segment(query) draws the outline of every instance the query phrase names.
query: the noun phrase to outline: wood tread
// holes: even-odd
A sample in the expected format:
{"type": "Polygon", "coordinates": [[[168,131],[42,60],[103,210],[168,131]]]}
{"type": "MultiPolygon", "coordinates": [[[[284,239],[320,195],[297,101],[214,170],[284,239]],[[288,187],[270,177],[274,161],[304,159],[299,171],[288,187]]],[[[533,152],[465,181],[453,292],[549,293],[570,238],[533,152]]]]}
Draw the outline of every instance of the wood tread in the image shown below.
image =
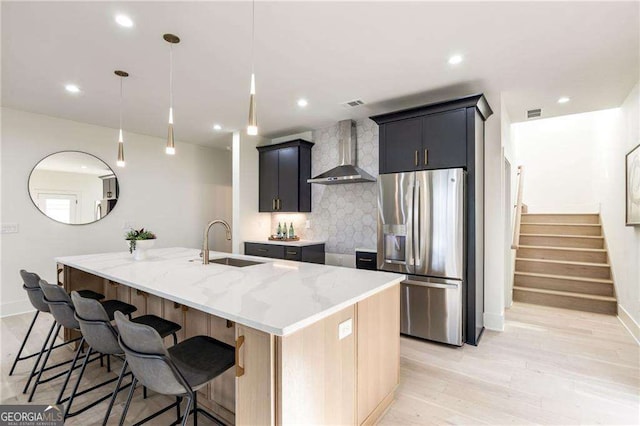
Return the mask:
{"type": "Polygon", "coordinates": [[[554,260],[545,259],[529,258],[518,258],[514,259],[517,261],[540,262],[544,263],[557,264],[564,264],[580,266],[608,267],[611,266],[607,263],[601,263],[579,262],[574,261],[554,260]]]}
{"type": "Polygon", "coordinates": [[[514,290],[525,292],[558,296],[576,297],[576,298],[592,300],[611,302],[616,302],[616,297],[594,295],[588,294],[571,292],[541,289],[525,287],[514,286],[514,290]]]}
{"type": "Polygon", "coordinates": [[[554,223],[548,222],[550,223],[542,222],[528,222],[524,223],[521,223],[521,225],[533,225],[554,226],[574,226],[595,227],[599,227],[602,225],[598,224],[594,224],[574,223],[554,223]]]}
{"type": "Polygon", "coordinates": [[[585,248],[571,247],[565,247],[547,246],[525,245],[519,245],[518,248],[521,249],[538,249],[549,250],[570,251],[593,252],[605,253],[606,249],[585,248]]]}
{"type": "Polygon", "coordinates": [[[535,234],[521,233],[520,236],[531,237],[551,237],[572,238],[584,238],[599,239],[603,239],[605,238],[601,235],[597,236],[583,235],[578,235],[556,234],[535,234]]]}
{"type": "Polygon", "coordinates": [[[596,216],[600,213],[522,213],[523,216],[575,216],[596,216]]]}
{"type": "Polygon", "coordinates": [[[528,272],[522,272],[516,271],[514,275],[529,276],[534,277],[556,279],[569,280],[581,282],[587,282],[598,283],[602,284],[613,285],[613,281],[610,279],[594,278],[590,278],[573,276],[559,275],[547,274],[528,272]]]}

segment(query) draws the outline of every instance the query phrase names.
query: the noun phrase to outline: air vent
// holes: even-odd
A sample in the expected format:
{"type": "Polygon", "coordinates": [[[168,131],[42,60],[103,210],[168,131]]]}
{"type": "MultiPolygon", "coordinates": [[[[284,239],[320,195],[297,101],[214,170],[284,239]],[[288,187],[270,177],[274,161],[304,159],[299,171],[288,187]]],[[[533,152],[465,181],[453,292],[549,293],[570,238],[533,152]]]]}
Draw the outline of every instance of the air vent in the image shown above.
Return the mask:
{"type": "Polygon", "coordinates": [[[539,107],[538,109],[534,109],[530,110],[527,111],[527,119],[537,118],[541,116],[541,110],[539,107]]]}
{"type": "Polygon", "coordinates": [[[365,102],[360,99],[355,99],[357,100],[353,100],[342,103],[342,106],[346,108],[351,108],[359,106],[365,104],[363,103],[365,102]]]}

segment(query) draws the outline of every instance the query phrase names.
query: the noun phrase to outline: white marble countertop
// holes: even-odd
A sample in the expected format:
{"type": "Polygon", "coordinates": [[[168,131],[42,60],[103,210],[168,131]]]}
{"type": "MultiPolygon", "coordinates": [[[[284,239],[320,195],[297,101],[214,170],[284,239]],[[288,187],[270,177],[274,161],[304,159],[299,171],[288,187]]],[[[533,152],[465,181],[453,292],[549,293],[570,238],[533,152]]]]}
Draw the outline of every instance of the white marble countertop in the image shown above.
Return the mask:
{"type": "Polygon", "coordinates": [[[270,240],[267,239],[263,240],[254,240],[244,241],[247,243],[265,244],[278,245],[297,247],[301,247],[321,244],[325,244],[327,242],[323,241],[302,240],[296,241],[286,241],[270,240]]]}
{"type": "Polygon", "coordinates": [[[377,251],[376,249],[362,248],[356,248],[355,251],[358,252],[375,253],[377,253],[377,251]]]}
{"type": "Polygon", "coordinates": [[[147,261],[135,261],[128,252],[108,253],[55,258],[57,262],[176,302],[271,334],[282,336],[290,334],[402,281],[405,277],[399,274],[238,255],[211,251],[210,259],[228,257],[259,261],[263,264],[246,267],[235,267],[216,264],[203,265],[199,256],[200,250],[187,248],[149,249],[147,261]]]}

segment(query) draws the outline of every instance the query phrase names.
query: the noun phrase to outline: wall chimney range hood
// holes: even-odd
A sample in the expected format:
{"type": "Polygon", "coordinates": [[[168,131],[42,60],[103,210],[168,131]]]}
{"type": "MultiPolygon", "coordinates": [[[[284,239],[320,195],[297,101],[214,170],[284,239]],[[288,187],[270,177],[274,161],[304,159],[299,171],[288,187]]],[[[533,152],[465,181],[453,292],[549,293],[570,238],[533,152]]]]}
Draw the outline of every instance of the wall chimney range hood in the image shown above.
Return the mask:
{"type": "Polygon", "coordinates": [[[356,124],[351,120],[343,120],[338,123],[338,139],[339,159],[340,165],[325,172],[311,179],[307,179],[307,183],[326,184],[324,185],[368,182],[376,182],[375,178],[365,171],[356,166],[356,124]]]}

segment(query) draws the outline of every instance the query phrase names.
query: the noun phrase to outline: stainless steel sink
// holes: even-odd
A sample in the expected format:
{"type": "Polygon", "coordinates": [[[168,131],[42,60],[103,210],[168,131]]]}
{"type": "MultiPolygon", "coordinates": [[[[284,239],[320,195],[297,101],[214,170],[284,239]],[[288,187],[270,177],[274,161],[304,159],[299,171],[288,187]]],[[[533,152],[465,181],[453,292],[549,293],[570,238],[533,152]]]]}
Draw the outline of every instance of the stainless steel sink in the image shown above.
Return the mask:
{"type": "Polygon", "coordinates": [[[226,258],[210,259],[210,263],[220,264],[229,266],[240,267],[246,267],[261,264],[264,262],[259,262],[247,260],[224,257],[226,258]]]}

